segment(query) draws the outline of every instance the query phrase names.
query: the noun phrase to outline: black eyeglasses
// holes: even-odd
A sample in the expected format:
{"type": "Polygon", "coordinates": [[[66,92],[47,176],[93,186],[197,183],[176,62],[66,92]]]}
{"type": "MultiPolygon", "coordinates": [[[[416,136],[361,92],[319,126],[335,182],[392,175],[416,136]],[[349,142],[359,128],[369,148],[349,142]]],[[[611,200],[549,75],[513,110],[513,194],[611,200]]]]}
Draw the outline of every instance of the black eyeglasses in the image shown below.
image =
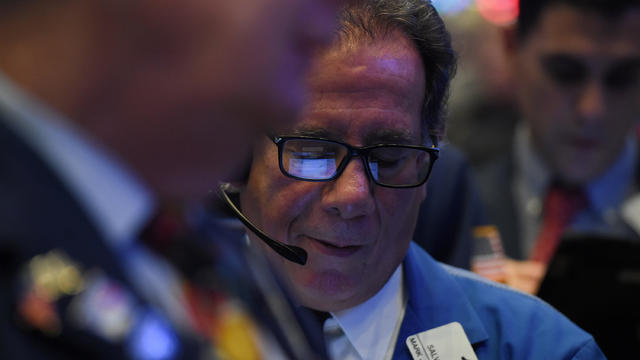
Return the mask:
{"type": "Polygon", "coordinates": [[[430,147],[415,145],[391,144],[383,144],[361,147],[355,147],[345,143],[321,138],[301,136],[278,136],[269,138],[278,146],[279,166],[283,174],[289,177],[306,181],[330,181],[339,177],[353,157],[360,157],[368,175],[373,182],[381,186],[393,188],[408,188],[420,186],[426,182],[439,152],[436,139],[433,140],[435,145],[430,147]]]}

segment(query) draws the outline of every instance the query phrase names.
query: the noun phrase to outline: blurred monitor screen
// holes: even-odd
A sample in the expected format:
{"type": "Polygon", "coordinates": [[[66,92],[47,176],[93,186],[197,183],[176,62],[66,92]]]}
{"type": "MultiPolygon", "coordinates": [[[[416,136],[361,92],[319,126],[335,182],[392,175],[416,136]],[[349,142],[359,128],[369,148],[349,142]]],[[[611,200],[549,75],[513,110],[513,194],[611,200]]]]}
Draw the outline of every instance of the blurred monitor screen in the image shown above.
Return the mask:
{"type": "Polygon", "coordinates": [[[611,359],[627,358],[640,349],[640,243],[626,240],[595,235],[584,235],[572,234],[564,237],[554,257],[549,265],[548,271],[540,287],[538,296],[552,305],[585,330],[592,334],[607,357],[611,359]]]}

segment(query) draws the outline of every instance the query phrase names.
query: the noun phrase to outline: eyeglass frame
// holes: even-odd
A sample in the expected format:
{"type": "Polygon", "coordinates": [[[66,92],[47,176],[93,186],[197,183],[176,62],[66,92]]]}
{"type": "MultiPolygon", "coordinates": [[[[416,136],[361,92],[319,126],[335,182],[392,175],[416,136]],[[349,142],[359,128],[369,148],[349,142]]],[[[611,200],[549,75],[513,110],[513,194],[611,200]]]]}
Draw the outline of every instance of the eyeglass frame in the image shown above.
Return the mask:
{"type": "Polygon", "coordinates": [[[347,143],[327,138],[300,135],[290,136],[284,135],[280,136],[268,135],[269,139],[278,147],[278,160],[281,173],[286,176],[297,180],[313,182],[326,182],[335,180],[343,173],[352,158],[356,157],[360,157],[368,177],[376,185],[389,188],[413,188],[421,186],[428,180],[433,168],[434,164],[438,158],[440,150],[436,136],[430,135],[433,145],[430,147],[421,145],[403,144],[378,144],[360,147],[351,145],[347,143]],[[334,175],[326,179],[311,179],[299,177],[291,174],[285,170],[283,162],[283,147],[287,140],[317,140],[329,142],[341,145],[348,149],[344,159],[336,169],[334,175]],[[431,158],[428,170],[424,179],[420,183],[412,185],[391,185],[378,182],[372,174],[369,163],[366,159],[370,151],[383,147],[392,147],[416,149],[428,152],[431,158]]]}

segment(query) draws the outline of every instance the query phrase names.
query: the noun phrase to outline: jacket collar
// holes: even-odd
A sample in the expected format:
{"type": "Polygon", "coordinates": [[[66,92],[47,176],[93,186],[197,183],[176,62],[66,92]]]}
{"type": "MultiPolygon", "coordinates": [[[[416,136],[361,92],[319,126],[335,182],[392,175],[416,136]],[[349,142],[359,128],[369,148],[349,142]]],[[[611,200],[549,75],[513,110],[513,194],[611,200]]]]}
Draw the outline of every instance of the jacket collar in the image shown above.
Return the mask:
{"type": "Polygon", "coordinates": [[[488,334],[465,293],[449,271],[458,271],[438,262],[412,242],[404,262],[405,281],[408,298],[407,308],[396,344],[394,358],[410,358],[405,342],[408,337],[439,326],[459,321],[472,345],[488,340],[488,334]]]}

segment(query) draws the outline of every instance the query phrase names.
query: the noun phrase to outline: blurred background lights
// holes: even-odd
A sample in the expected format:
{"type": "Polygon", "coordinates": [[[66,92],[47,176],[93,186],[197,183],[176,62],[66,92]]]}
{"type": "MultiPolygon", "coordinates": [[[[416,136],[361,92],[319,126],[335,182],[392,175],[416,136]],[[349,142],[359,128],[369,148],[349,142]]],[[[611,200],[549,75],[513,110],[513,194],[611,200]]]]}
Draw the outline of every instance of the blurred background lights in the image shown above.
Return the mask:
{"type": "Polygon", "coordinates": [[[471,4],[471,0],[432,0],[432,3],[441,15],[454,15],[466,9],[471,4]]]}
{"type": "Polygon", "coordinates": [[[516,21],[518,13],[518,0],[436,0],[432,0],[432,3],[441,14],[448,17],[454,16],[468,9],[477,11],[485,20],[495,25],[502,26],[511,24],[516,21]]]}
{"type": "Polygon", "coordinates": [[[476,6],[479,13],[488,21],[497,25],[507,25],[516,21],[518,13],[518,0],[476,0],[476,6]]]}
{"type": "Polygon", "coordinates": [[[147,310],[142,313],[137,327],[131,335],[129,347],[130,354],[134,360],[167,360],[175,358],[178,348],[178,340],[167,321],[162,318],[152,310],[147,310]]]}

